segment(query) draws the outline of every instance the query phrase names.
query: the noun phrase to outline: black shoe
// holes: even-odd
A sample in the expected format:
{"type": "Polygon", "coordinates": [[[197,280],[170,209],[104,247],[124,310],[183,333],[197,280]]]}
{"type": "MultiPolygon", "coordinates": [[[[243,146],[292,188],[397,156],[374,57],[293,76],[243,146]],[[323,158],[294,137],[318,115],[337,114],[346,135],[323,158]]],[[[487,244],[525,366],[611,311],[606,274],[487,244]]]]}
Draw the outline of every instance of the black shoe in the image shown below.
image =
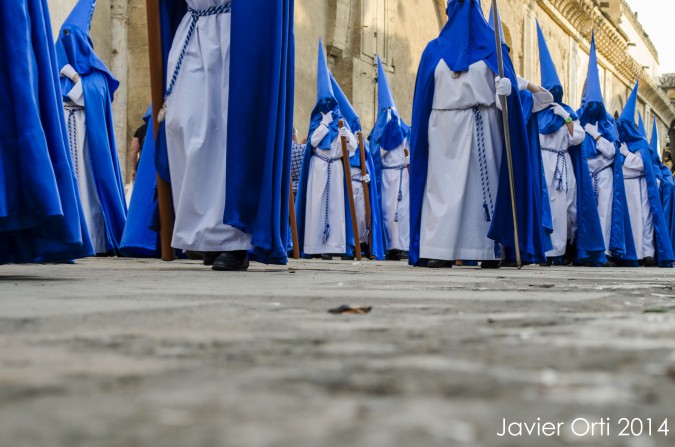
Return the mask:
{"type": "Polygon", "coordinates": [[[385,258],[385,260],[390,261],[400,261],[403,259],[401,250],[390,250],[386,253],[385,258]]]}
{"type": "Polygon", "coordinates": [[[217,258],[221,255],[222,252],[203,252],[203,264],[206,266],[212,266],[217,258]]]}
{"type": "Polygon", "coordinates": [[[482,261],[481,264],[481,268],[484,269],[499,269],[501,266],[501,261],[499,260],[491,260],[489,261],[482,261]]]}
{"type": "Polygon", "coordinates": [[[659,265],[654,257],[646,257],[643,262],[644,267],[656,267],[659,265]]]}
{"type": "Polygon", "coordinates": [[[341,260],[346,261],[351,261],[355,260],[355,256],[351,255],[348,255],[344,254],[342,255],[341,256],[341,260]]]}
{"type": "Polygon", "coordinates": [[[432,260],[434,259],[427,261],[427,268],[435,269],[446,268],[452,268],[452,263],[448,261],[442,260],[432,260]]]}
{"type": "Polygon", "coordinates": [[[329,261],[333,260],[333,256],[330,254],[322,254],[321,257],[321,259],[325,261],[329,261]]]}
{"type": "Polygon", "coordinates": [[[239,251],[222,252],[213,262],[212,269],[218,271],[246,271],[249,266],[248,252],[244,250],[239,251]]]}

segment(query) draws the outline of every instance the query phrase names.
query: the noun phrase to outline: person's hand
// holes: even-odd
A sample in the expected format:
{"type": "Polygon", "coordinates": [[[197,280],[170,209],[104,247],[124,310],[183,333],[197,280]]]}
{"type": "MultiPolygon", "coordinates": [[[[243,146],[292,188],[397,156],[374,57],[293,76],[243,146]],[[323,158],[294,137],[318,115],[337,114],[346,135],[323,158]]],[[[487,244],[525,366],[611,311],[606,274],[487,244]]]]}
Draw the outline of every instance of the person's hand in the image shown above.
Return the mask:
{"type": "Polygon", "coordinates": [[[597,123],[594,125],[589,123],[584,126],[584,129],[588,135],[590,135],[593,139],[597,141],[601,136],[600,132],[599,131],[597,123]]]}
{"type": "Polygon", "coordinates": [[[495,83],[496,91],[497,95],[506,97],[511,95],[512,91],[512,85],[511,80],[507,78],[495,77],[495,83]]]}
{"type": "Polygon", "coordinates": [[[70,64],[66,64],[61,70],[60,74],[65,77],[69,78],[73,83],[77,83],[80,79],[80,76],[70,64]]]}
{"type": "Polygon", "coordinates": [[[366,176],[362,176],[362,182],[365,183],[370,183],[371,179],[369,175],[369,174],[364,175],[366,176]]]}
{"type": "Polygon", "coordinates": [[[551,106],[551,111],[552,109],[553,113],[562,118],[566,121],[570,118],[570,115],[560,104],[554,103],[551,106]]]}
{"type": "Polygon", "coordinates": [[[347,127],[344,126],[340,128],[339,132],[339,136],[347,138],[347,140],[350,140],[352,136],[352,134],[347,127]]]}
{"type": "Polygon", "coordinates": [[[323,114],[322,112],[322,119],[320,124],[325,125],[327,128],[333,121],[333,112],[331,111],[326,114],[323,114]]]}

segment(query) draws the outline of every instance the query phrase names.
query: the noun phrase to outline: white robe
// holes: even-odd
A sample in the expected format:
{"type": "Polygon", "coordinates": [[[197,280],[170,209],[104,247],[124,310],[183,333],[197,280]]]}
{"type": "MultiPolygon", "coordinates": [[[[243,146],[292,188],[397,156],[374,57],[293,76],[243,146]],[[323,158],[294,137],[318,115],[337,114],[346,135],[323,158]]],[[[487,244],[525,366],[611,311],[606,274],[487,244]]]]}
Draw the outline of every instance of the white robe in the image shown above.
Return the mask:
{"type": "Polygon", "coordinates": [[[497,192],[501,162],[503,132],[501,114],[495,106],[495,75],[483,61],[476,62],[465,72],[454,74],[442,59],[435,69],[435,89],[432,111],[429,120],[429,150],[428,171],[422,208],[420,243],[420,258],[447,260],[499,260],[495,242],[488,238],[497,192]],[[484,204],[488,207],[489,217],[485,213],[484,204]],[[481,128],[483,138],[479,139],[478,135],[481,128]]]}
{"type": "Polygon", "coordinates": [[[361,244],[368,242],[368,229],[366,212],[365,207],[365,202],[364,187],[369,187],[360,180],[362,177],[360,173],[360,168],[356,168],[351,165],[352,185],[355,202],[357,221],[358,226],[359,238],[361,244]]]}
{"type": "Polygon", "coordinates": [[[85,105],[82,82],[78,81],[67,95],[73,103],[64,103],[64,109],[70,145],[71,158],[75,175],[77,179],[80,198],[85,219],[93,247],[96,254],[104,254],[108,251],[107,246],[107,233],[103,211],[97,191],[92,169],[90,149],[86,135],[86,118],[84,109],[85,105]]]}
{"type": "Polygon", "coordinates": [[[410,228],[409,211],[410,206],[409,193],[409,174],[407,166],[407,158],[405,154],[405,142],[398,147],[390,151],[381,149],[382,171],[382,219],[384,223],[386,250],[398,250],[409,251],[410,228]],[[398,169],[384,169],[393,167],[398,169]]]}
{"type": "MultiPolygon", "coordinates": [[[[328,162],[323,160],[316,156],[311,156],[307,183],[306,198],[304,242],[303,250],[305,254],[341,254],[346,253],[345,194],[345,177],[342,156],[341,138],[337,136],[332,142],[329,150],[314,149],[314,153],[326,159],[334,161],[328,162]],[[324,232],[327,218],[330,229],[328,240],[324,242],[324,232]],[[328,180],[329,166],[330,164],[330,180],[328,180]],[[326,213],[326,206],[328,202],[328,213],[326,213]]],[[[329,132],[325,126],[320,125],[311,137],[320,141],[329,132]]],[[[350,156],[355,152],[356,146],[352,144],[348,144],[350,156]]],[[[361,234],[359,239],[363,240],[361,234]]]]}
{"type": "Polygon", "coordinates": [[[641,155],[637,153],[629,153],[624,162],[623,170],[626,195],[633,237],[636,249],[637,257],[641,260],[647,257],[653,257],[655,253],[653,217],[648,197],[647,184],[644,175],[644,165],[641,155]]]}
{"type": "Polygon", "coordinates": [[[577,120],[574,124],[574,131],[572,136],[566,124],[554,133],[549,135],[540,134],[540,143],[542,151],[542,156],[551,208],[553,225],[554,230],[551,236],[553,248],[546,253],[546,257],[556,257],[565,255],[568,240],[573,243],[576,232],[577,216],[576,181],[573,165],[568,151],[569,147],[581,144],[585,137],[585,132],[577,120]],[[560,191],[558,188],[560,184],[560,178],[562,178],[562,185],[560,191]]]}
{"type": "MultiPolygon", "coordinates": [[[[175,215],[175,223],[172,246],[184,250],[207,251],[223,251],[246,250],[251,249],[251,236],[223,223],[225,203],[228,101],[229,92],[230,32],[231,17],[229,13],[199,17],[192,36],[187,45],[187,50],[172,93],[167,100],[166,133],[175,215]]],[[[168,73],[173,73],[186,38],[192,17],[188,12],[177,30],[169,56],[168,73]]],[[[187,0],[188,5],[199,11],[224,4],[224,0],[187,0]]]]}
{"type": "Polygon", "coordinates": [[[611,255],[609,248],[610,246],[612,215],[613,189],[614,174],[613,165],[616,153],[615,146],[606,139],[601,137],[597,142],[597,149],[599,153],[596,157],[588,159],[588,164],[596,195],[596,202],[602,228],[607,255],[611,255]]]}

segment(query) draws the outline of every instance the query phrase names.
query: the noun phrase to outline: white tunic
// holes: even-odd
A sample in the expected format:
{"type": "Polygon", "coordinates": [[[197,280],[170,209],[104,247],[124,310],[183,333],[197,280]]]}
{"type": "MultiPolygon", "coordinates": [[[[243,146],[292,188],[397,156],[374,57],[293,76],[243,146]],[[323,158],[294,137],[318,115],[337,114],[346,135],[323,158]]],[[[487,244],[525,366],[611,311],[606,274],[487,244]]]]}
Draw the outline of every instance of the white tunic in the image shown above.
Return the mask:
{"type": "Polygon", "coordinates": [[[85,103],[81,80],[74,85],[67,95],[72,102],[64,104],[64,108],[69,139],[72,163],[77,182],[84,215],[88,230],[96,254],[105,254],[107,250],[107,233],[104,216],[93,175],[90,150],[86,133],[86,118],[84,109],[85,103]]]}
{"type": "Polygon", "coordinates": [[[409,211],[410,206],[409,193],[409,172],[407,166],[407,158],[405,154],[406,141],[398,147],[390,151],[381,150],[382,170],[382,196],[381,201],[385,235],[385,250],[409,251],[410,228],[409,211]]]}
{"type": "Polygon", "coordinates": [[[368,232],[367,217],[365,207],[365,202],[364,187],[368,187],[360,179],[362,178],[360,168],[356,168],[351,165],[352,185],[355,202],[358,229],[360,242],[363,244],[368,242],[368,232]]]}
{"type": "Polygon", "coordinates": [[[432,111],[429,120],[429,150],[428,171],[422,208],[420,244],[420,258],[450,260],[499,260],[494,241],[488,238],[498,186],[502,152],[502,127],[501,114],[495,106],[495,75],[482,60],[471,65],[468,71],[454,75],[442,59],[435,70],[435,89],[432,111]]]}
{"type": "MultiPolygon", "coordinates": [[[[311,156],[306,195],[304,248],[304,254],[341,254],[346,253],[345,196],[345,178],[342,157],[341,137],[336,136],[328,150],[314,149],[315,156],[311,156]],[[324,233],[327,222],[330,228],[327,240],[324,243],[324,233]]],[[[320,141],[328,132],[327,127],[320,125],[311,137],[320,141]]],[[[348,145],[350,154],[354,153],[356,146],[348,145]]]]}
{"type": "MultiPolygon", "coordinates": [[[[185,250],[206,251],[222,251],[247,250],[251,248],[251,236],[223,223],[225,203],[228,104],[229,88],[230,34],[230,13],[199,17],[192,36],[187,45],[187,50],[172,93],[167,100],[166,133],[174,206],[176,218],[172,246],[185,250]]],[[[183,19],[175,35],[168,62],[168,74],[173,73],[188,32],[192,18],[189,12],[183,19]]],[[[188,5],[193,9],[202,10],[221,5],[225,0],[187,0],[188,5]]]]}
{"type": "Polygon", "coordinates": [[[629,213],[633,237],[636,249],[637,257],[641,260],[647,257],[653,257],[655,253],[653,217],[648,197],[647,184],[644,175],[644,166],[641,154],[629,153],[626,157],[623,168],[624,180],[629,213]]]}
{"type": "Polygon", "coordinates": [[[596,157],[588,159],[588,164],[592,179],[596,196],[596,201],[604,238],[607,255],[611,254],[609,249],[610,245],[612,216],[613,188],[613,165],[616,153],[615,146],[606,139],[601,137],[597,142],[597,149],[599,153],[596,157]]]}
{"type": "Polygon", "coordinates": [[[581,144],[585,137],[585,132],[577,120],[574,124],[574,131],[572,136],[566,124],[554,133],[548,135],[540,134],[540,143],[542,151],[542,156],[551,207],[553,226],[554,231],[550,238],[554,248],[546,253],[546,257],[556,257],[565,255],[567,241],[573,242],[576,232],[577,214],[576,181],[571,158],[568,152],[569,147],[581,144]]]}

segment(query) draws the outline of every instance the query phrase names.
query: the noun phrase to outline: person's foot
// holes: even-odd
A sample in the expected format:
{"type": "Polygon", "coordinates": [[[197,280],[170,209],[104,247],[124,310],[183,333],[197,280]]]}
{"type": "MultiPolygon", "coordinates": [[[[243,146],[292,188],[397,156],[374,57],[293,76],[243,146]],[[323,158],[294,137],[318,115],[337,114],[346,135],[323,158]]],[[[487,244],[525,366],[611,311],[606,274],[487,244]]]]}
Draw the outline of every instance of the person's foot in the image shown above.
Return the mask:
{"type": "Polygon", "coordinates": [[[206,266],[212,266],[221,253],[222,252],[204,252],[202,253],[203,257],[203,264],[206,266]]]}
{"type": "Polygon", "coordinates": [[[481,264],[481,268],[484,269],[497,269],[501,267],[501,261],[499,260],[489,260],[487,261],[482,261],[481,264]]]}
{"type": "Polygon", "coordinates": [[[432,260],[434,259],[427,261],[427,268],[435,269],[446,268],[452,268],[452,263],[448,261],[442,260],[432,260]]]}
{"type": "Polygon", "coordinates": [[[220,253],[220,255],[213,261],[212,269],[216,271],[246,271],[249,266],[248,252],[244,250],[232,251],[220,253]]]}
{"type": "Polygon", "coordinates": [[[330,254],[322,254],[321,257],[321,259],[325,261],[329,261],[333,260],[333,256],[330,254]]]}
{"type": "Polygon", "coordinates": [[[385,256],[385,260],[390,261],[398,261],[402,260],[402,252],[399,250],[389,250],[385,256]]]}
{"type": "Polygon", "coordinates": [[[344,254],[342,255],[341,256],[341,260],[346,261],[351,261],[355,260],[355,256],[353,255],[348,255],[344,254]]]}
{"type": "Polygon", "coordinates": [[[656,267],[659,265],[654,257],[646,257],[643,262],[644,267],[656,267]]]}

